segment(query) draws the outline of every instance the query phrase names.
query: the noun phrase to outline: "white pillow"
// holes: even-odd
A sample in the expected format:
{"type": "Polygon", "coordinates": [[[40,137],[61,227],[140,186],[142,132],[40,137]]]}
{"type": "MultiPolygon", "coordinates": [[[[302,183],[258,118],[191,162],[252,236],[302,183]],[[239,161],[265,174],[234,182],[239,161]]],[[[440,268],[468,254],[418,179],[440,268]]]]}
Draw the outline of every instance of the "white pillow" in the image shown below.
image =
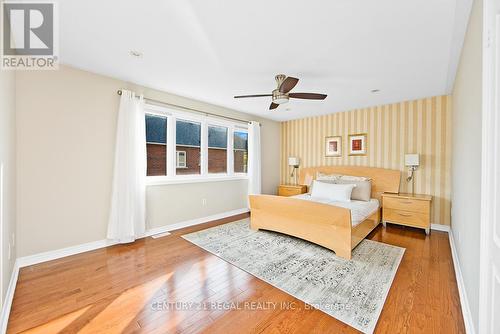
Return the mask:
{"type": "MultiPolygon", "coordinates": [[[[325,183],[337,183],[334,181],[337,181],[339,179],[340,175],[332,174],[324,174],[320,172],[317,172],[316,176],[316,180],[325,183]]],[[[308,193],[310,196],[312,193],[313,184],[312,182],[309,184],[308,193]]]]}
{"type": "Polygon", "coordinates": [[[350,202],[353,189],[357,185],[353,184],[333,184],[329,183],[321,182],[314,180],[313,184],[311,196],[313,198],[318,198],[325,199],[333,201],[346,202],[350,202]]]}

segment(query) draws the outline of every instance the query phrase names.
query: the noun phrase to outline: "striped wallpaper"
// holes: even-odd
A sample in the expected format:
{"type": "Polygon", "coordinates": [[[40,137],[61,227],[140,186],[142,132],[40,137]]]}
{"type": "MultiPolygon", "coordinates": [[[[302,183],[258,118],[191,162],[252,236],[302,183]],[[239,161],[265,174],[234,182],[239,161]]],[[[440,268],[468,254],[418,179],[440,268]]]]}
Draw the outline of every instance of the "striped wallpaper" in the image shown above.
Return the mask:
{"type": "Polygon", "coordinates": [[[290,183],[290,168],[287,164],[287,156],[298,156],[301,160],[301,167],[309,167],[327,165],[357,165],[403,170],[400,192],[411,191],[411,186],[406,181],[407,169],[404,165],[404,153],[420,153],[420,166],[415,175],[415,193],[428,194],[433,195],[433,224],[450,225],[450,201],[451,181],[450,172],[451,150],[451,96],[440,96],[429,98],[349,111],[302,119],[283,122],[281,126],[281,183],[290,183]],[[366,156],[347,156],[348,134],[367,133],[367,143],[368,151],[366,156]],[[325,157],[325,136],[342,136],[342,157],[325,157]]]}

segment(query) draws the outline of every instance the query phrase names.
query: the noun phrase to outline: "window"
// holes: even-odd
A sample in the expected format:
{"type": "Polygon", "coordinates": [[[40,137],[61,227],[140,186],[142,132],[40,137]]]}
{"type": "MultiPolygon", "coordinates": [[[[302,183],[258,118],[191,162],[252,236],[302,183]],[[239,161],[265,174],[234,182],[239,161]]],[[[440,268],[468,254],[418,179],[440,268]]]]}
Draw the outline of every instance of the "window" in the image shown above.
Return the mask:
{"type": "Polygon", "coordinates": [[[146,117],[146,135],[147,157],[147,175],[149,176],[166,175],[167,169],[167,117],[152,115],[147,114],[146,117]]]}
{"type": "Polygon", "coordinates": [[[201,173],[200,167],[201,141],[201,124],[182,120],[176,120],[176,151],[184,151],[185,167],[180,167],[177,163],[176,170],[176,175],[197,174],[201,173]]]}
{"type": "Polygon", "coordinates": [[[247,173],[248,163],[248,132],[236,131],[234,133],[234,173],[247,173]]]}
{"type": "Polygon", "coordinates": [[[219,173],[227,173],[227,141],[228,137],[227,134],[228,130],[226,127],[212,126],[208,126],[208,173],[216,174],[219,173]]]}
{"type": "Polygon", "coordinates": [[[187,168],[186,155],[186,151],[176,151],[176,168],[187,168]]]}
{"type": "Polygon", "coordinates": [[[204,180],[221,180],[227,178],[243,178],[247,172],[248,148],[248,134],[244,123],[231,121],[219,118],[171,109],[162,106],[146,105],[146,117],[147,176],[149,184],[156,184],[194,182],[204,182],[204,180]]]}

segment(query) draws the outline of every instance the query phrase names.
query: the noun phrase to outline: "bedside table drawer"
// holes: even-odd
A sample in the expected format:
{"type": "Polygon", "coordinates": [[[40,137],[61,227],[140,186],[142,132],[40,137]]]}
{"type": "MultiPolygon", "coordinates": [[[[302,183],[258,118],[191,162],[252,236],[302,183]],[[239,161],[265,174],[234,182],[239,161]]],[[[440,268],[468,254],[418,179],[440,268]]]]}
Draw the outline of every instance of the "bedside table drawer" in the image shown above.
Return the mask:
{"type": "Polygon", "coordinates": [[[397,223],[418,227],[426,227],[430,226],[429,215],[426,213],[419,213],[407,211],[397,210],[385,207],[383,209],[383,214],[384,220],[397,223]]]}
{"type": "Polygon", "coordinates": [[[278,195],[281,196],[292,196],[299,195],[306,192],[307,191],[307,187],[305,186],[279,186],[278,189],[278,195]]]}
{"type": "Polygon", "coordinates": [[[416,213],[421,213],[425,214],[429,213],[430,209],[429,202],[425,201],[412,199],[398,198],[386,197],[383,201],[384,208],[398,210],[408,211],[416,213]]]}

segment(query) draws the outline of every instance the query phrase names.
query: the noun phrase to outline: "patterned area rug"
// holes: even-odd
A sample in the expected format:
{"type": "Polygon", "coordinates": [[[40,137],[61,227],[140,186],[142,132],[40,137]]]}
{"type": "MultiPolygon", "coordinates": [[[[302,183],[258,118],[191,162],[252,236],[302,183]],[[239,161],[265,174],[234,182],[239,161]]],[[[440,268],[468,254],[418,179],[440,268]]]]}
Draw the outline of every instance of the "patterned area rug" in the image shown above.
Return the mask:
{"type": "Polygon", "coordinates": [[[365,333],[372,333],[377,322],[405,249],[374,241],[364,240],[354,249],[352,260],[348,261],[336,256],[334,252],[304,240],[269,231],[252,231],[249,227],[249,218],[239,221],[218,226],[182,236],[187,240],[264,281],[315,307],[337,319],[365,333]]]}

